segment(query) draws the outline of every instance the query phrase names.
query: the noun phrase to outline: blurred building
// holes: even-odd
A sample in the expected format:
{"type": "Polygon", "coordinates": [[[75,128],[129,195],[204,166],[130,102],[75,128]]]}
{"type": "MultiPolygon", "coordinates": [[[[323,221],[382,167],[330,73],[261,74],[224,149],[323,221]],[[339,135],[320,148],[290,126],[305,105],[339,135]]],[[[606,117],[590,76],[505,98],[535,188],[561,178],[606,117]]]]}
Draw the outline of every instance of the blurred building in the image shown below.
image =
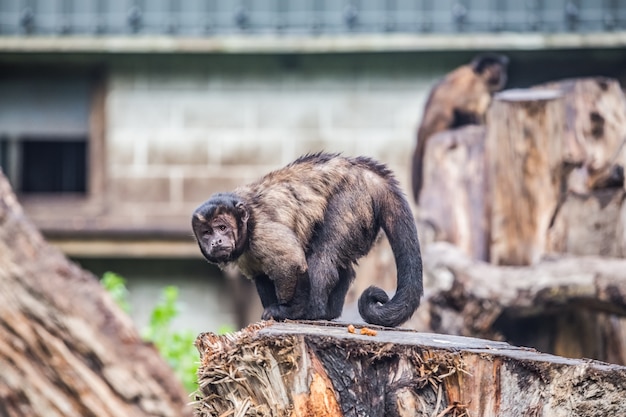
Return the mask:
{"type": "Polygon", "coordinates": [[[222,324],[235,324],[229,289],[220,273],[201,259],[189,227],[192,210],[213,192],[229,190],[303,154],[321,150],[370,155],[390,164],[407,190],[409,166],[416,128],[428,90],[441,75],[484,51],[506,52],[511,58],[509,86],[524,86],[568,76],[604,75],[626,80],[626,0],[291,0],[143,0],[0,0],[0,163],[28,213],[49,239],[97,275],[109,269],[128,277],[137,321],[143,323],[161,285],[179,284],[187,309],[181,320],[198,330],[215,330],[222,324]]]}

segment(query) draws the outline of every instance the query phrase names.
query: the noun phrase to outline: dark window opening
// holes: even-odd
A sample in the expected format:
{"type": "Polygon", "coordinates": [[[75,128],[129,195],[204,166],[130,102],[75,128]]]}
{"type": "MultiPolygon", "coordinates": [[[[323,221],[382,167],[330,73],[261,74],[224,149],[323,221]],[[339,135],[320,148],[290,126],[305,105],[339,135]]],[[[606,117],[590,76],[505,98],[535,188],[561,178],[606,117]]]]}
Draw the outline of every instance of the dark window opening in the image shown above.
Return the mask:
{"type": "Polygon", "coordinates": [[[21,183],[20,192],[25,193],[56,193],[60,192],[75,193],[86,193],[87,150],[86,141],[73,141],[33,140],[25,140],[20,142],[22,146],[21,183]]]}
{"type": "Polygon", "coordinates": [[[55,67],[47,69],[20,67],[0,67],[0,163],[14,190],[20,194],[87,194],[89,169],[89,119],[94,80],[90,71],[60,69],[55,67]]]}
{"type": "Polygon", "coordinates": [[[47,138],[24,138],[12,139],[0,137],[0,167],[16,192],[24,194],[31,193],[70,193],[85,194],[87,189],[88,155],[88,144],[86,138],[81,138],[72,140],[47,138]]]}

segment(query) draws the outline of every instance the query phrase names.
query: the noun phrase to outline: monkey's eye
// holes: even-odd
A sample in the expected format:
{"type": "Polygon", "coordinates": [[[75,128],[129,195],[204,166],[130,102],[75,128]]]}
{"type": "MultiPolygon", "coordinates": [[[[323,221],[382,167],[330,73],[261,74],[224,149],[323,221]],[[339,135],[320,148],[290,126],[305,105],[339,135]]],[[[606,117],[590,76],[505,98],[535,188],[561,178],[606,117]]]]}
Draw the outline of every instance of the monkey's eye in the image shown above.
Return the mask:
{"type": "Polygon", "coordinates": [[[223,232],[227,229],[225,225],[222,225],[218,226],[218,229],[223,232]]]}

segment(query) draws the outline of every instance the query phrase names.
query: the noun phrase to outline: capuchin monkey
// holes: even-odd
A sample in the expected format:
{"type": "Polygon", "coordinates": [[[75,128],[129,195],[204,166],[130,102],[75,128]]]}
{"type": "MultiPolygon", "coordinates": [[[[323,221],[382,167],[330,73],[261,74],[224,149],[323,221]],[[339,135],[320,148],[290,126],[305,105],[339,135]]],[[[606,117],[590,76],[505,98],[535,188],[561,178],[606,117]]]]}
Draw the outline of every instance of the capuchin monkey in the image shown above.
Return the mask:
{"type": "Polygon", "coordinates": [[[412,161],[412,181],[414,202],[419,203],[419,197],[423,182],[423,160],[427,142],[431,136],[438,132],[472,124],[484,124],[486,113],[494,93],[500,90],[505,86],[507,79],[508,57],[496,54],[482,54],[477,56],[469,63],[458,68],[451,72],[434,86],[426,102],[422,119],[417,134],[417,142],[412,161]]]}
{"type": "Polygon", "coordinates": [[[348,289],[355,276],[354,266],[357,260],[369,252],[381,229],[385,232],[394,254],[397,267],[397,291],[391,300],[382,289],[372,286],[365,290],[358,301],[359,313],[367,323],[393,328],[407,321],[418,307],[423,293],[421,254],[415,222],[409,205],[391,171],[384,165],[366,157],[348,158],[336,154],[318,153],[303,156],[283,168],[270,173],[254,183],[237,188],[232,192],[215,194],[197,208],[192,216],[192,228],[201,252],[208,261],[222,267],[232,263],[246,276],[254,281],[264,309],[262,319],[323,319],[330,320],[340,316],[348,289]]]}

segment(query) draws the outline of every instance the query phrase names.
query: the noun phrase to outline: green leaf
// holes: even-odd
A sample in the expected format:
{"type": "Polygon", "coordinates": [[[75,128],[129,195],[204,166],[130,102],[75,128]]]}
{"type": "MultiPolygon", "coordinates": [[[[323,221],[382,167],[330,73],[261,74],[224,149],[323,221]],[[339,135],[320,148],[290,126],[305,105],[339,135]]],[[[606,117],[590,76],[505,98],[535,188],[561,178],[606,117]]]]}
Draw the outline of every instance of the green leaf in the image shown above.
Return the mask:
{"type": "Polygon", "coordinates": [[[121,276],[112,272],[105,272],[100,280],[101,284],[109,293],[120,308],[126,313],[130,313],[129,293],[126,287],[126,280],[121,276]]]}

